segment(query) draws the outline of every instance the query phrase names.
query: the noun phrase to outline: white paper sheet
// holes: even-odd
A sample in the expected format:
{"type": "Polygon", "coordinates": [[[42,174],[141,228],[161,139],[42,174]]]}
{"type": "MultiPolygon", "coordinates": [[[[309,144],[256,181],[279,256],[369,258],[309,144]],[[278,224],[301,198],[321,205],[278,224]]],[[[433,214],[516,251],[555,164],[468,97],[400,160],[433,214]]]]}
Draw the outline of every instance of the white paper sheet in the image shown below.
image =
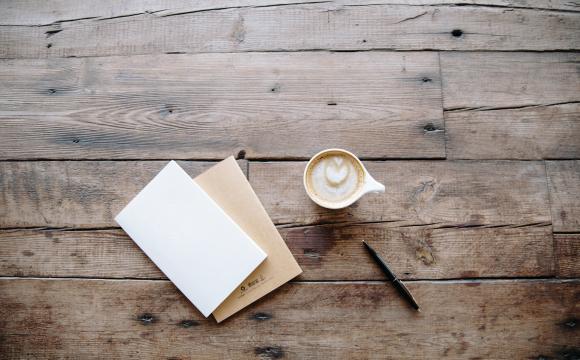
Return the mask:
{"type": "Polygon", "coordinates": [[[179,289],[200,311],[206,317],[266,258],[266,254],[254,242],[190,177],[176,162],[172,161],[114,218],[117,222],[179,289]]]}

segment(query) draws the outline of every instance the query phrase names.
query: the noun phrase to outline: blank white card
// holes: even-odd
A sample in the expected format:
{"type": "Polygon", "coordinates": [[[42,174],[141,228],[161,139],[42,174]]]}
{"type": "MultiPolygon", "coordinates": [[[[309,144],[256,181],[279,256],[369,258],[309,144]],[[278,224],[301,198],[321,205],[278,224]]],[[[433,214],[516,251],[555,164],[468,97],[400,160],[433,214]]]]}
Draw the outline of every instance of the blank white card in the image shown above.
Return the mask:
{"type": "Polygon", "coordinates": [[[238,285],[266,258],[266,254],[246,234],[190,177],[175,161],[171,161],[115,218],[117,222],[175,285],[200,311],[204,316],[208,317],[238,285]]]}

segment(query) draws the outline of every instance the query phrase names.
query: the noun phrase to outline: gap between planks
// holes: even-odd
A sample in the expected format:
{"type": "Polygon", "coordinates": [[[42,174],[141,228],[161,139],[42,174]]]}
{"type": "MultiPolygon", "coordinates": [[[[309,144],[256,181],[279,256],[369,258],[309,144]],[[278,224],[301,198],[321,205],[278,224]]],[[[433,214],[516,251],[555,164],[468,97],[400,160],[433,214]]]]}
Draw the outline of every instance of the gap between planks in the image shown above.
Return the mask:
{"type": "MultiPolygon", "coordinates": [[[[340,50],[320,48],[322,49],[278,50],[265,50],[227,51],[221,52],[217,51],[209,52],[190,52],[186,51],[174,52],[147,53],[129,54],[125,55],[119,54],[109,55],[105,54],[93,55],[75,55],[55,57],[51,57],[47,59],[68,59],[99,58],[125,58],[137,56],[142,56],[163,55],[167,56],[176,55],[198,55],[221,54],[226,55],[249,54],[264,54],[287,53],[360,53],[407,53],[422,52],[429,53],[433,52],[440,53],[535,53],[539,54],[546,53],[580,53],[580,49],[555,49],[537,50],[524,48],[503,50],[493,49],[457,49],[451,50],[432,48],[404,49],[392,48],[375,48],[351,50],[340,50]]],[[[0,56],[0,61],[8,61],[38,59],[44,58],[13,57],[4,57],[0,56]]]]}
{"type": "MultiPolygon", "coordinates": [[[[317,222],[305,224],[299,223],[276,223],[275,225],[278,230],[297,229],[303,229],[330,226],[342,227],[372,225],[391,224],[400,222],[402,225],[393,225],[392,229],[412,228],[441,229],[490,229],[499,228],[512,229],[530,227],[548,227],[552,226],[552,222],[544,222],[521,224],[496,224],[474,225],[461,225],[440,223],[425,223],[409,224],[404,221],[384,220],[378,221],[361,221],[317,222]]],[[[23,226],[19,227],[15,227],[0,227],[0,232],[37,231],[43,231],[48,232],[52,231],[69,232],[79,232],[102,231],[113,230],[114,232],[123,228],[114,226],[92,227],[72,227],[30,226],[31,227],[23,226]]],[[[551,231],[555,234],[578,234],[578,231],[551,231]]]]}
{"type": "MultiPolygon", "coordinates": [[[[580,282],[580,278],[534,277],[492,277],[488,278],[460,278],[438,279],[407,279],[402,281],[420,284],[426,283],[458,284],[481,283],[495,284],[496,283],[534,282],[541,283],[575,283],[580,282]]],[[[0,276],[0,281],[9,280],[40,280],[69,281],[104,281],[117,282],[132,281],[144,283],[151,282],[170,283],[171,281],[167,279],[155,278],[133,278],[129,277],[125,278],[95,277],[74,276],[60,277],[24,276],[0,276]]],[[[349,284],[389,284],[390,280],[383,280],[291,280],[287,283],[298,284],[332,284],[336,285],[349,284]]]]}
{"type": "MultiPolygon", "coordinates": [[[[534,159],[492,158],[471,159],[467,158],[456,158],[452,159],[440,157],[434,158],[428,158],[418,157],[414,158],[388,157],[376,157],[356,156],[362,161],[387,162],[402,162],[417,161],[440,162],[482,162],[491,161],[520,163],[523,162],[546,162],[569,161],[580,160],[580,157],[566,157],[534,159]]],[[[168,157],[166,158],[125,159],[109,158],[90,158],[92,159],[66,158],[37,158],[15,159],[0,159],[0,163],[15,163],[38,162],[101,162],[105,161],[114,162],[145,162],[168,161],[174,160],[177,161],[185,161],[215,163],[223,160],[227,157],[205,158],[190,158],[168,157]]],[[[273,163],[284,162],[288,163],[299,162],[307,162],[311,157],[262,158],[240,158],[236,157],[235,160],[248,160],[248,165],[251,163],[273,163]]]]}

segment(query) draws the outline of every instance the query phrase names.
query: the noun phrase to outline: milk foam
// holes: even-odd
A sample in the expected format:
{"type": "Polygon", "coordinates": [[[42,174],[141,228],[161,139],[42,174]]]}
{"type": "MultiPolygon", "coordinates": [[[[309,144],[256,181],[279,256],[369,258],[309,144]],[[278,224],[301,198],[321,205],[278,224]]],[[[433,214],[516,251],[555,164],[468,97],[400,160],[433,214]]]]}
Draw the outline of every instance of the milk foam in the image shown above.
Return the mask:
{"type": "Polygon", "coordinates": [[[308,175],[308,184],[313,193],[321,199],[330,202],[339,202],[347,199],[356,193],[358,189],[362,186],[363,173],[361,168],[354,160],[347,156],[339,154],[331,154],[321,157],[312,163],[308,175]]]}

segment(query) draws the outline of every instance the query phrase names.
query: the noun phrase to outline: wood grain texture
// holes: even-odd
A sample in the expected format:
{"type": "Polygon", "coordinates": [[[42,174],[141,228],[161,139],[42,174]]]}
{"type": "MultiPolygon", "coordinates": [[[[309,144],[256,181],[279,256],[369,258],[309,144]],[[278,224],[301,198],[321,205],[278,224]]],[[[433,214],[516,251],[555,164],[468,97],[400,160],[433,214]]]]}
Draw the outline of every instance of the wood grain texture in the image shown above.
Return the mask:
{"type": "MultiPolygon", "coordinates": [[[[321,226],[286,229],[281,229],[281,234],[304,271],[298,280],[384,280],[384,275],[361,245],[363,238],[374,247],[402,279],[442,279],[468,277],[534,277],[554,275],[552,238],[550,226],[514,228],[391,228],[384,224],[366,224],[353,226],[321,226]]],[[[76,231],[58,231],[20,230],[16,231],[0,231],[0,276],[124,278],[164,279],[165,277],[122,230],[76,231]]],[[[566,268],[572,267],[561,260],[560,265],[566,268]]]]}
{"type": "Polygon", "coordinates": [[[554,234],[554,255],[556,258],[556,273],[559,277],[566,278],[580,278],[580,234],[554,234]]]}
{"type": "Polygon", "coordinates": [[[580,156],[580,2],[574,0],[167,0],[24,0],[0,2],[0,358],[136,358],[387,359],[580,359],[578,320],[580,316],[580,161],[567,161],[580,156]],[[192,177],[233,153],[241,166],[305,273],[221,324],[202,317],[116,224],[112,217],[165,165],[165,159],[176,159],[192,177]],[[347,210],[329,211],[313,205],[302,188],[303,160],[327,147],[345,147],[367,160],[365,166],[387,189],[384,195],[368,195],[347,210]],[[414,313],[389,284],[359,242],[364,239],[373,245],[413,292],[424,312],[414,313]],[[543,159],[564,161],[496,161],[543,159]]]}
{"type": "Polygon", "coordinates": [[[580,156],[580,75],[578,67],[579,54],[557,53],[546,54],[536,53],[503,54],[499,53],[441,53],[444,106],[449,111],[445,112],[445,123],[448,159],[543,159],[574,158],[580,156]]]}
{"type": "Polygon", "coordinates": [[[413,227],[393,228],[388,224],[365,224],[352,226],[329,225],[287,229],[282,229],[282,234],[304,271],[301,280],[383,280],[384,275],[360,243],[363,239],[370,243],[401,279],[431,279],[553,276],[553,256],[551,227],[489,228],[459,228],[413,227]]]}
{"type": "MultiPolygon", "coordinates": [[[[275,223],[292,225],[331,222],[361,222],[378,221],[391,222],[392,226],[426,225],[443,226],[508,226],[545,225],[551,222],[544,163],[537,162],[485,161],[397,161],[375,162],[364,162],[372,175],[387,186],[386,194],[366,195],[355,205],[343,210],[331,211],[318,207],[307,197],[302,184],[302,174],[306,162],[249,162],[250,182],[275,223]]],[[[125,161],[41,161],[37,162],[0,162],[0,183],[3,190],[0,196],[0,228],[26,227],[64,227],[87,228],[117,226],[112,217],[165,165],[164,161],[143,162],[125,161]]],[[[192,176],[211,166],[213,162],[182,162],[184,167],[192,176]]]]}
{"type": "Polygon", "coordinates": [[[368,194],[350,208],[334,211],[316,206],[308,197],[302,185],[304,162],[289,162],[249,163],[249,180],[275,224],[301,224],[349,222],[370,222],[377,221],[390,222],[392,226],[412,226],[421,225],[448,226],[513,225],[546,224],[551,223],[544,163],[538,162],[492,161],[408,161],[376,162],[368,161],[365,165],[374,178],[386,185],[386,192],[382,194],[368,194]]]}
{"type": "Polygon", "coordinates": [[[555,232],[580,232],[580,161],[552,161],[546,162],[551,204],[551,211],[555,232]]]}
{"type": "Polygon", "coordinates": [[[445,150],[438,55],[434,53],[405,53],[377,52],[373,53],[304,53],[169,55],[101,58],[4,61],[0,69],[0,159],[220,159],[243,151],[247,158],[306,159],[320,150],[330,147],[348,148],[367,158],[407,157],[444,158],[445,150]]]}
{"type": "Polygon", "coordinates": [[[482,110],[493,108],[505,108],[555,104],[569,102],[580,102],[580,74],[578,70],[578,63],[580,59],[580,54],[574,53],[502,53],[494,52],[484,53],[446,52],[440,54],[443,88],[444,109],[449,110],[468,110],[475,108],[482,110]]]}
{"type": "Polygon", "coordinates": [[[131,239],[120,229],[90,231],[20,230],[0,231],[0,271],[2,276],[54,277],[131,278],[154,279],[167,279],[164,275],[131,239]]]}
{"type": "MultiPolygon", "coordinates": [[[[241,7],[270,6],[283,5],[289,3],[316,3],[321,0],[198,0],[194,1],[186,0],[125,0],[121,2],[113,0],[88,0],[81,3],[74,0],[53,0],[48,2],[40,0],[25,0],[16,2],[8,2],[3,4],[3,10],[0,14],[0,25],[30,25],[43,26],[58,23],[79,21],[91,19],[100,20],[111,18],[120,18],[149,13],[160,13],[167,14],[203,11],[241,7]]],[[[560,3],[553,6],[546,0],[538,0],[533,4],[535,8],[572,10],[576,8],[565,4],[565,0],[559,0],[560,3]]],[[[494,0],[501,4],[504,0],[494,0]]]]}
{"type": "MultiPolygon", "coordinates": [[[[74,0],[54,0],[49,2],[41,0],[21,0],[2,4],[2,12],[0,12],[0,25],[47,25],[90,18],[103,19],[114,17],[125,17],[148,12],[162,14],[169,14],[241,7],[280,6],[287,4],[299,4],[317,3],[321,0],[197,0],[193,2],[186,0],[125,0],[121,2],[114,0],[88,0],[81,3],[74,0]]],[[[510,8],[522,8],[569,11],[579,12],[580,2],[572,0],[529,0],[525,1],[513,0],[465,0],[460,3],[465,5],[494,6],[510,8]]],[[[324,2],[339,5],[363,5],[375,4],[396,5],[401,4],[400,0],[333,0],[325,0],[324,2]]],[[[454,5],[459,3],[455,0],[408,0],[404,4],[417,6],[426,5],[454,5]]]]}
{"type": "MultiPolygon", "coordinates": [[[[102,227],[117,226],[113,218],[163,167],[168,161],[135,162],[131,161],[118,162],[104,161],[80,162],[0,162],[0,227],[6,228],[19,227],[102,227]]],[[[200,162],[180,161],[179,163],[188,174],[195,176],[212,166],[214,162],[200,162]]],[[[246,161],[240,161],[241,170],[247,171],[246,161]]]]}
{"type": "Polygon", "coordinates": [[[254,6],[186,11],[146,11],[113,18],[102,17],[53,23],[47,26],[27,25],[5,25],[0,40],[0,58],[29,58],[155,54],[171,52],[204,53],[219,52],[329,50],[368,50],[372,49],[415,50],[433,49],[448,50],[567,50],[580,48],[580,16],[576,13],[474,6],[437,6],[421,7],[404,5],[362,4],[349,4],[321,1],[310,4],[291,4],[280,6],[254,6]]]}
{"type": "Polygon", "coordinates": [[[486,111],[477,110],[445,113],[445,124],[447,143],[447,154],[449,159],[537,159],[580,158],[580,102],[571,104],[531,107],[527,107],[519,109],[502,109],[486,111]]]}
{"type": "Polygon", "coordinates": [[[106,357],[173,358],[329,358],[335,359],[372,358],[414,358],[419,354],[426,358],[441,358],[460,359],[482,357],[488,359],[569,358],[578,352],[576,320],[579,316],[580,288],[577,281],[530,281],[448,282],[438,283],[428,282],[408,283],[409,287],[421,305],[423,313],[414,312],[386,283],[302,283],[288,284],[220,325],[212,319],[204,319],[170,283],[165,281],[57,280],[22,280],[2,279],[0,283],[0,327],[2,331],[0,350],[7,359],[37,356],[56,358],[77,357],[88,358],[106,357]]]}

